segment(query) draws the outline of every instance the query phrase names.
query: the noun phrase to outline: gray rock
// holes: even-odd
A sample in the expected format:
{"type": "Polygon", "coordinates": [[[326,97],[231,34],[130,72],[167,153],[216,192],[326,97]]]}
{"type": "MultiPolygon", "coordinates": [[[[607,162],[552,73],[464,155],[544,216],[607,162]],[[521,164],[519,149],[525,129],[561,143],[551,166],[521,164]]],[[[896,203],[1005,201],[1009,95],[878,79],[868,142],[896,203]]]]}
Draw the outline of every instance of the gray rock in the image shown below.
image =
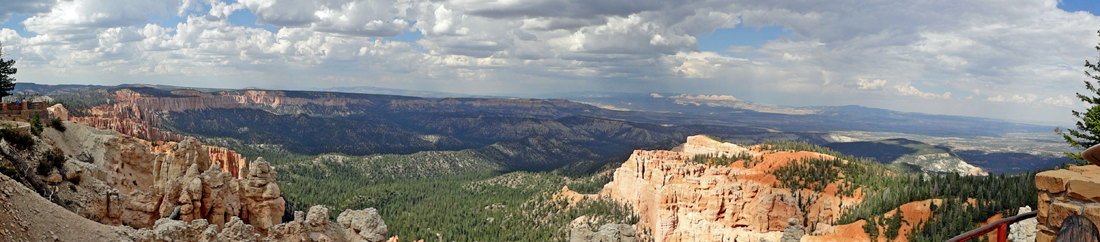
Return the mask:
{"type": "Polygon", "coordinates": [[[168,219],[173,220],[179,220],[181,208],[180,206],[176,206],[168,218],[168,219]]]}
{"type": "Polygon", "coordinates": [[[586,226],[575,226],[571,229],[570,240],[572,242],[634,242],[637,240],[635,236],[636,231],[630,224],[613,224],[612,223],[601,225],[597,231],[592,231],[586,226]]]}
{"type": "Polygon", "coordinates": [[[89,154],[85,151],[83,151],[77,155],[76,158],[78,160],[87,163],[92,163],[94,162],[94,158],[89,154]]]}
{"type": "MultiPolygon", "coordinates": [[[[1029,218],[1009,225],[1009,232],[1007,240],[1010,241],[1021,242],[1025,241],[1029,242],[1036,241],[1036,234],[1038,230],[1036,226],[1037,222],[1036,218],[1029,218]]],[[[1018,209],[1018,215],[1032,211],[1029,205],[1018,209]]]]}
{"type": "MultiPolygon", "coordinates": [[[[376,209],[372,208],[368,208],[360,210],[346,210],[338,216],[337,221],[344,229],[357,234],[364,240],[374,242],[383,241],[387,240],[385,236],[388,231],[386,224],[378,213],[376,209]]],[[[306,222],[310,221],[311,216],[307,214],[306,222]]],[[[311,209],[310,213],[314,213],[313,209],[311,209]]]]}
{"type": "Polygon", "coordinates": [[[788,221],[789,225],[783,232],[781,239],[780,237],[780,242],[798,242],[806,233],[804,227],[798,224],[799,220],[795,218],[790,218],[788,221]]]}

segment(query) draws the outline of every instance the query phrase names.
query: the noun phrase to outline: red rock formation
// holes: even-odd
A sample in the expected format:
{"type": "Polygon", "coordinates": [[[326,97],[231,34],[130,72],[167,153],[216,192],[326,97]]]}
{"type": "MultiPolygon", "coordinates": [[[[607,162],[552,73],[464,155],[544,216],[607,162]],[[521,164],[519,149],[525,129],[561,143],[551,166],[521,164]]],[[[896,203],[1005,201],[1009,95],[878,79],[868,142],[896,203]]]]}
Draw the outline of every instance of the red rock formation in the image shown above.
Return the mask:
{"type": "Polygon", "coordinates": [[[241,170],[242,167],[247,167],[248,163],[242,156],[234,151],[222,147],[206,146],[213,166],[219,167],[221,171],[230,173],[235,178],[239,179],[243,177],[241,170]]]}
{"type": "Polygon", "coordinates": [[[177,90],[172,93],[186,97],[147,97],[126,88],[112,93],[113,97],[120,102],[94,107],[84,112],[90,115],[81,117],[72,117],[71,119],[99,129],[107,129],[119,131],[120,133],[152,140],[183,140],[183,136],[157,128],[161,124],[157,114],[161,112],[174,112],[212,108],[230,108],[256,105],[260,106],[277,107],[281,105],[295,105],[314,104],[330,106],[345,106],[351,103],[369,103],[370,100],[341,98],[320,98],[314,99],[285,97],[279,91],[269,91],[251,90],[239,95],[223,92],[217,95],[198,92],[193,90],[177,90]]]}
{"type": "Polygon", "coordinates": [[[203,219],[222,228],[232,217],[237,217],[263,234],[272,226],[280,222],[285,209],[285,202],[275,181],[275,171],[262,159],[248,163],[242,156],[226,148],[206,146],[193,138],[187,138],[180,142],[150,142],[109,131],[98,130],[71,122],[66,132],[49,131],[43,134],[46,141],[70,155],[89,157],[80,165],[71,167],[72,173],[91,175],[78,185],[88,189],[73,189],[73,191],[87,191],[91,194],[65,195],[85,209],[79,214],[106,224],[118,225],[123,224],[138,228],[147,228],[155,225],[158,219],[168,217],[178,208],[179,219],[187,222],[197,219],[203,219]]]}
{"type": "MultiPolygon", "coordinates": [[[[925,224],[933,216],[930,206],[932,204],[941,205],[943,201],[940,199],[930,199],[911,202],[905,204],[884,214],[885,217],[891,217],[900,212],[904,221],[898,229],[898,236],[895,238],[887,238],[884,236],[886,228],[878,227],[879,231],[878,235],[874,241],[884,242],[891,241],[896,241],[903,242],[908,241],[908,236],[920,228],[914,228],[914,225],[925,224]]],[[[801,241],[808,242],[830,242],[853,241],[872,241],[870,237],[864,230],[865,220],[859,220],[853,223],[842,225],[838,225],[834,227],[828,226],[818,230],[828,230],[827,234],[803,237],[801,241]]],[[[971,204],[977,200],[970,200],[971,204]]]]}
{"type": "MultiPolygon", "coordinates": [[[[763,239],[777,242],[789,218],[803,219],[795,198],[789,190],[775,187],[776,178],[766,172],[803,158],[824,155],[810,152],[784,152],[770,153],[755,151],[732,144],[717,142],[703,136],[692,136],[685,145],[676,149],[685,152],[669,151],[636,151],[614,174],[614,179],[599,193],[630,204],[641,218],[639,225],[652,230],[655,241],[756,241],[763,239]],[[743,168],[743,161],[727,166],[710,166],[689,162],[696,154],[713,154],[717,153],[734,154],[738,153],[757,154],[763,161],[750,168],[743,168]]],[[[808,190],[798,191],[805,196],[816,195],[820,198],[809,207],[808,224],[831,221],[839,217],[842,203],[849,206],[860,202],[862,195],[858,194],[854,197],[836,197],[836,184],[831,184],[824,193],[816,194],[808,190]]]]}

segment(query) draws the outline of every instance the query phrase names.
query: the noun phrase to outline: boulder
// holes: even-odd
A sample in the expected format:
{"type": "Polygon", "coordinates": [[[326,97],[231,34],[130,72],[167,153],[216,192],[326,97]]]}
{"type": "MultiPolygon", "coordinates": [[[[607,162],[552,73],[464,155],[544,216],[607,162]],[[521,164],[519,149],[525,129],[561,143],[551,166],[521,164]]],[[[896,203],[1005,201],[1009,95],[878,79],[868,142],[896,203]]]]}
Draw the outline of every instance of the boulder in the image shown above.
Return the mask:
{"type": "Polygon", "coordinates": [[[637,241],[636,235],[636,231],[632,225],[628,224],[620,224],[610,223],[602,225],[595,231],[590,230],[588,226],[582,222],[578,223],[575,219],[571,226],[569,241],[572,242],[633,242],[637,241]]]}
{"type": "Polygon", "coordinates": [[[388,231],[387,227],[375,208],[367,208],[362,210],[346,210],[338,216],[337,221],[347,234],[346,236],[352,241],[363,241],[378,242],[387,240],[385,236],[388,231]]]}
{"type": "MultiPolygon", "coordinates": [[[[1037,222],[1036,218],[1029,218],[1009,225],[1009,232],[1007,240],[1017,242],[1022,242],[1026,241],[1029,242],[1036,241],[1036,236],[1037,230],[1036,228],[1037,222]]],[[[1022,214],[1025,213],[1033,211],[1030,206],[1026,206],[1018,208],[1018,214],[1022,214]]]]}
{"type": "Polygon", "coordinates": [[[780,242],[796,242],[800,241],[803,236],[806,235],[805,229],[799,223],[798,225],[799,220],[795,218],[790,218],[788,221],[789,225],[783,232],[781,239],[780,237],[780,242]]]}

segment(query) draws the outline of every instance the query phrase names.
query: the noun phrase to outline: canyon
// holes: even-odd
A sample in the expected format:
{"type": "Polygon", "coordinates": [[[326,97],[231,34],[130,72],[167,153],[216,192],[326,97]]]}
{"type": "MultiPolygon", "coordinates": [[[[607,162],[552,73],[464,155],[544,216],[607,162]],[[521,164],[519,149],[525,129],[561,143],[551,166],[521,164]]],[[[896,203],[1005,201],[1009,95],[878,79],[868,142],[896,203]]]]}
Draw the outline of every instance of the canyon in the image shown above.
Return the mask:
{"type": "MultiPolygon", "coordinates": [[[[659,241],[787,241],[783,237],[787,230],[797,225],[800,232],[804,226],[806,235],[800,241],[904,241],[932,218],[936,206],[944,203],[940,198],[908,202],[883,214],[883,218],[898,218],[904,221],[893,237],[882,236],[888,229],[885,224],[876,224],[874,235],[869,234],[865,226],[869,221],[860,220],[847,224],[834,224],[847,211],[861,204],[867,195],[863,188],[857,188],[851,193],[842,192],[845,174],[837,174],[843,179],[829,183],[819,191],[809,189],[793,190],[784,186],[773,171],[813,158],[830,159],[838,158],[827,154],[805,151],[773,151],[762,145],[745,146],[718,141],[706,136],[689,136],[684,144],[670,150],[636,150],[629,159],[614,171],[613,180],[605,185],[598,194],[581,194],[565,189],[557,194],[569,201],[604,196],[630,205],[641,220],[634,227],[638,237],[647,237],[659,241]],[[727,165],[699,164],[699,156],[712,157],[743,157],[727,165]]],[[[967,203],[974,204],[977,200],[969,199],[967,203]]]]}

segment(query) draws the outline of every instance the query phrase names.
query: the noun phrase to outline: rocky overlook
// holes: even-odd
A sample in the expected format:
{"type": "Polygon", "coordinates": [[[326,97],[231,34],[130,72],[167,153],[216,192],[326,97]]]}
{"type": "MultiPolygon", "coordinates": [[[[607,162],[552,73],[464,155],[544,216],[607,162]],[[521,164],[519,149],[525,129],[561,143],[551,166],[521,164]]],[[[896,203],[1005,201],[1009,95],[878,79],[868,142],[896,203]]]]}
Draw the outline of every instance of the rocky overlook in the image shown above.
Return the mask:
{"type": "Polygon", "coordinates": [[[0,147],[10,160],[5,166],[25,167],[28,160],[57,160],[58,164],[44,170],[40,164],[37,174],[26,172],[13,174],[19,179],[13,180],[4,175],[0,184],[2,194],[0,216],[18,222],[18,227],[3,226],[2,237],[32,240],[75,238],[53,232],[78,230],[86,236],[105,240],[168,241],[300,241],[307,238],[325,241],[382,241],[386,239],[386,226],[374,209],[348,210],[341,213],[336,223],[329,222],[328,210],[320,206],[312,207],[308,214],[297,212],[293,221],[282,223],[285,203],[275,179],[276,171],[263,158],[250,162],[231,150],[204,145],[191,137],[178,142],[149,142],[108,130],[100,130],[74,122],[64,122],[64,131],[46,128],[30,147],[18,147],[7,141],[0,142],[0,147]],[[48,226],[44,229],[29,229],[46,224],[57,224],[66,228],[48,226]],[[52,214],[46,217],[33,216],[41,213],[52,214]]]}
{"type": "Polygon", "coordinates": [[[274,182],[274,171],[262,159],[248,163],[236,153],[223,148],[206,146],[191,137],[179,142],[160,142],[156,145],[146,141],[108,131],[98,130],[71,122],[65,132],[49,129],[43,133],[44,141],[66,154],[85,159],[83,161],[67,163],[64,172],[68,176],[85,176],[75,189],[63,190],[57,193],[59,199],[74,201],[72,208],[85,217],[112,225],[126,225],[137,228],[151,227],[158,218],[168,217],[178,207],[181,220],[206,219],[212,224],[223,225],[230,217],[237,216],[263,230],[281,221],[285,203],[279,195],[278,187],[274,182]]]}

